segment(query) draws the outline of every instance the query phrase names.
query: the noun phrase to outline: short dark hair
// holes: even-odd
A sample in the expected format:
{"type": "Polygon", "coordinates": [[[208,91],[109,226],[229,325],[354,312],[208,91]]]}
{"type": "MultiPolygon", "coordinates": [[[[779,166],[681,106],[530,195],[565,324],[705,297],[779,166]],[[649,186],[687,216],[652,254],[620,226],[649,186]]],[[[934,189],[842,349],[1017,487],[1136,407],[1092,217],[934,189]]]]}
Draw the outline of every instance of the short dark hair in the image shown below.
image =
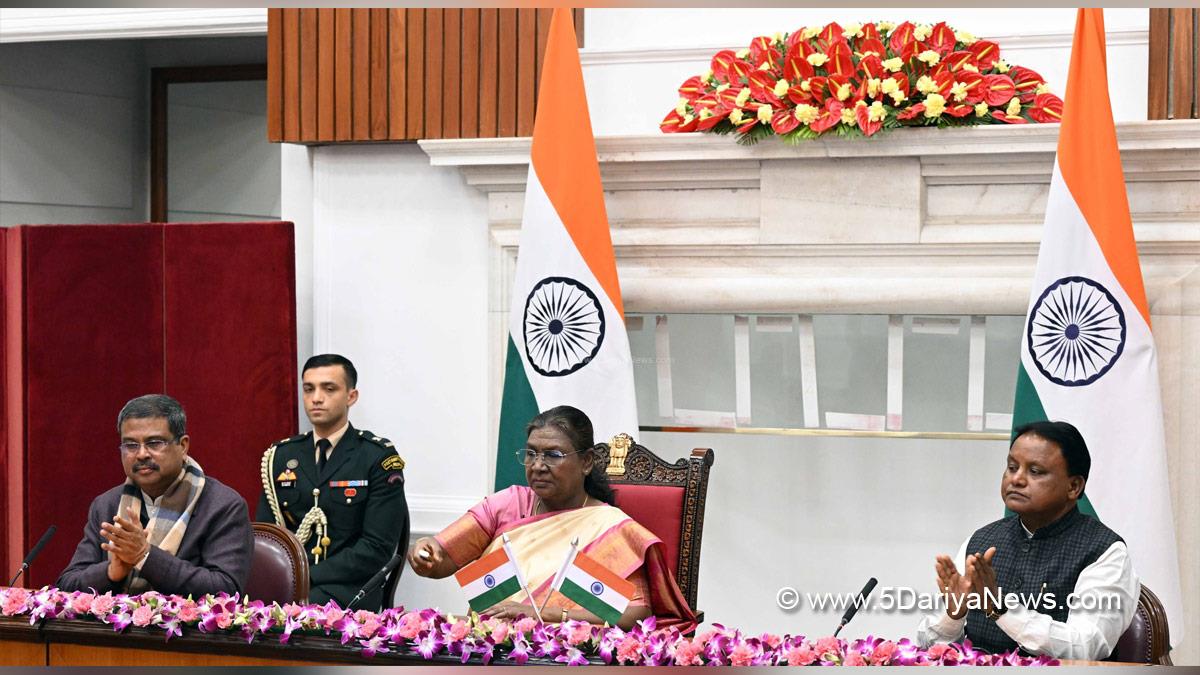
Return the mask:
{"type": "MultiPolygon", "coordinates": [[[[561,405],[543,412],[533,418],[526,427],[527,438],[535,429],[552,427],[562,432],[571,443],[572,447],[581,454],[590,451],[597,460],[603,456],[595,450],[593,425],[587,415],[573,406],[561,405]]],[[[605,466],[601,461],[596,461],[591,472],[584,478],[584,489],[587,494],[608,504],[615,505],[615,496],[608,479],[605,466]]]]}
{"type": "Polygon", "coordinates": [[[182,406],[176,399],[164,394],[149,394],[133,398],[125,404],[118,415],[117,426],[118,434],[122,433],[123,423],[129,419],[146,419],[163,418],[167,420],[169,430],[176,442],[186,434],[186,415],[182,406]]]}
{"type": "Polygon", "coordinates": [[[302,369],[302,374],[311,369],[329,366],[342,366],[346,377],[348,389],[352,389],[356,388],[357,380],[357,372],[350,360],[343,356],[338,354],[321,354],[310,357],[305,363],[302,369]]]}
{"type": "Polygon", "coordinates": [[[1067,464],[1068,476],[1082,476],[1085,480],[1089,477],[1091,462],[1090,454],[1083,437],[1076,427],[1064,421],[1036,421],[1019,426],[1014,430],[1010,447],[1022,435],[1033,434],[1053,443],[1059,447],[1067,464]]]}

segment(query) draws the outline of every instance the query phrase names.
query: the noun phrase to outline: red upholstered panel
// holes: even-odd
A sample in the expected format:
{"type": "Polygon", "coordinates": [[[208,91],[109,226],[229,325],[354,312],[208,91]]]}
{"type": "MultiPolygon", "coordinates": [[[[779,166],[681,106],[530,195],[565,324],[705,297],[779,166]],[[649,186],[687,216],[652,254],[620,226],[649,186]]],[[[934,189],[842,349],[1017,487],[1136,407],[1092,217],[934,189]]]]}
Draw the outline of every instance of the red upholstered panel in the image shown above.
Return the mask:
{"type": "Polygon", "coordinates": [[[166,390],[181,401],[188,414],[192,453],[205,470],[239,492],[254,509],[260,491],[259,464],[263,451],[274,441],[296,432],[298,413],[293,227],[290,222],[167,224],[165,228],[166,318],[166,390]]]}
{"type": "Polygon", "coordinates": [[[80,537],[92,498],[124,480],[117,445],[116,417],[122,405],[133,396],[163,390],[162,226],[156,225],[23,226],[25,355],[25,460],[26,520],[23,549],[30,547],[50,524],[56,524],[60,531],[35,562],[25,585],[38,586],[52,582],[68,561],[80,537]]]}
{"type": "MultiPolygon", "coordinates": [[[[7,522],[12,513],[11,507],[7,502],[12,488],[5,483],[8,479],[8,435],[10,427],[8,421],[11,403],[8,387],[9,364],[7,360],[7,318],[8,304],[7,299],[10,289],[6,274],[7,266],[7,245],[8,229],[0,228],[0,489],[3,493],[0,497],[0,570],[6,570],[15,566],[9,564],[7,550],[9,544],[7,522]]],[[[8,579],[4,579],[0,582],[7,583],[8,579]]]]}
{"type": "Polygon", "coordinates": [[[683,508],[684,489],[679,487],[634,485],[624,485],[612,484],[617,497],[617,506],[639,523],[663,540],[665,563],[672,572],[677,571],[683,508]]]}

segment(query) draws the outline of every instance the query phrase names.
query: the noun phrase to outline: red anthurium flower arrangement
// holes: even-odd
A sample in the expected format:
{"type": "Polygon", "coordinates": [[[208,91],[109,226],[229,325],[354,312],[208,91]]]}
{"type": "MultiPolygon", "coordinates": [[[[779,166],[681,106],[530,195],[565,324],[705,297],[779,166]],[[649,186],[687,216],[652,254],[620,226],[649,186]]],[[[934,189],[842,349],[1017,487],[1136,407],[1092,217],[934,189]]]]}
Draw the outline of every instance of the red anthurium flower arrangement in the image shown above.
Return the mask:
{"type": "Polygon", "coordinates": [[[752,143],[765,136],[776,135],[791,143],[827,134],[872,136],[883,130],[903,126],[958,126],[1003,123],[1013,124],[1059,122],[1064,102],[1049,91],[1044,79],[1033,70],[1004,62],[998,44],[952,29],[943,22],[930,26],[910,23],[874,22],[842,26],[837,23],[752,39],[749,47],[738,51],[723,50],[714,55],[709,73],[691,77],[680,86],[678,104],[659,125],[664,133],[696,132],[737,133],[739,142],[752,143]]]}

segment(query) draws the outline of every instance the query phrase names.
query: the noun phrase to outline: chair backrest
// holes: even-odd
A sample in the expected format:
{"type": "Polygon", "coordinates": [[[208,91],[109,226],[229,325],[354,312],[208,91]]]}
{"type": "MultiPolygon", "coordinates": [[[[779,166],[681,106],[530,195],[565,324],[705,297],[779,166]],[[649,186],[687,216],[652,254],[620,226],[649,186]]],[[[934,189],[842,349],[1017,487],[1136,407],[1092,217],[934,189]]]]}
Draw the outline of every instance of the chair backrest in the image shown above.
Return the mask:
{"type": "Polygon", "coordinates": [[[1157,596],[1144,585],[1142,585],[1136,611],[1130,625],[1120,638],[1109,660],[1130,663],[1142,663],[1164,665],[1172,665],[1169,655],[1170,647],[1169,628],[1165,610],[1157,596]]]}
{"type": "Polygon", "coordinates": [[[695,448],[688,457],[670,464],[642,445],[634,443],[627,434],[619,434],[608,444],[600,444],[597,449],[606,455],[608,477],[617,496],[618,507],[661,539],[664,545],[664,556],[691,608],[696,611],[699,566],[709,472],[714,460],[713,449],[695,448]]]}
{"type": "MultiPolygon", "coordinates": [[[[393,570],[385,580],[383,588],[382,610],[393,609],[395,592],[404,569],[407,565],[406,561],[401,561],[393,570]]],[[[403,555],[407,553],[409,544],[410,532],[410,519],[407,514],[404,519],[400,537],[397,548],[397,552],[403,555]]]]}
{"type": "Polygon", "coordinates": [[[253,526],[254,548],[249,581],[246,585],[245,595],[252,599],[283,604],[289,602],[306,603],[310,587],[309,564],[303,546],[291,532],[273,523],[254,522],[253,526]]]}

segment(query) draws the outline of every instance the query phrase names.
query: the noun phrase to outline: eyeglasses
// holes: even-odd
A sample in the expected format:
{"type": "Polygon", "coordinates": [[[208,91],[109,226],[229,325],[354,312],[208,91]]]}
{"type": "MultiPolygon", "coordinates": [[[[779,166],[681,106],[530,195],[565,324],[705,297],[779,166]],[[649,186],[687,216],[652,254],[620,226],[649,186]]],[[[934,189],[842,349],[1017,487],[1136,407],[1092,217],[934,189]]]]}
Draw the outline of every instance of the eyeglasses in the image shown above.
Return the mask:
{"type": "Polygon", "coordinates": [[[577,454],[583,451],[577,450],[566,453],[556,450],[552,450],[544,452],[536,451],[529,449],[519,449],[515,451],[515,455],[520,463],[525,466],[530,466],[540,459],[547,467],[554,467],[561,463],[569,454],[577,454]]]}
{"type": "Polygon", "coordinates": [[[142,443],[131,441],[123,442],[119,444],[119,449],[126,454],[134,454],[138,452],[143,445],[152,453],[156,454],[163,451],[169,445],[177,441],[178,439],[167,440],[161,439],[152,439],[142,443]]]}

